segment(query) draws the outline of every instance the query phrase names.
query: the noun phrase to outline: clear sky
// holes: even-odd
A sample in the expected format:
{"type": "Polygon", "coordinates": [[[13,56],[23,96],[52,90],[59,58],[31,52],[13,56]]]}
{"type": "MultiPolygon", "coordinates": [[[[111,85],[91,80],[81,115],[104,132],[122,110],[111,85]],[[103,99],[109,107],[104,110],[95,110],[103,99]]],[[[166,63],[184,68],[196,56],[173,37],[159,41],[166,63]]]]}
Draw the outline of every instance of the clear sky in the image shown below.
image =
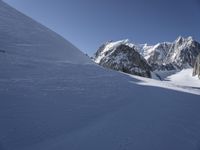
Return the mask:
{"type": "Polygon", "coordinates": [[[31,17],[60,34],[83,51],[89,54],[93,54],[102,43],[111,40],[129,39],[137,43],[145,43],[154,44],[158,42],[175,40],[177,36],[181,35],[184,36],[191,36],[200,41],[200,0],[3,0],[6,2],[31,17]]]}

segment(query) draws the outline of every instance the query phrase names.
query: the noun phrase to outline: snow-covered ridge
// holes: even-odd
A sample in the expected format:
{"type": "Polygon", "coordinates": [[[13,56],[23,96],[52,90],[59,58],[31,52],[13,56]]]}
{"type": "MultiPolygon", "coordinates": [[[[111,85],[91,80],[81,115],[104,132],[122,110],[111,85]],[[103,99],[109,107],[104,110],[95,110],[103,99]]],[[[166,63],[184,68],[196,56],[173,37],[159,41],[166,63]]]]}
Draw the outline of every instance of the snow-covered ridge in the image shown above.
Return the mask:
{"type": "Polygon", "coordinates": [[[66,61],[74,63],[91,63],[90,59],[84,55],[81,51],[69,42],[59,35],[37,22],[11,7],[2,1],[0,1],[0,49],[5,51],[6,54],[13,55],[20,57],[36,60],[44,59],[50,61],[66,61]]]}
{"type": "MultiPolygon", "coordinates": [[[[180,36],[173,42],[167,42],[159,43],[155,45],[141,44],[135,44],[126,39],[127,40],[122,40],[114,42],[112,41],[106,43],[101,46],[95,54],[94,61],[99,64],[105,67],[120,71],[127,72],[125,73],[131,72],[132,68],[135,68],[136,65],[140,70],[143,65],[139,65],[138,61],[142,62],[146,61],[151,68],[152,69],[141,69],[146,71],[148,70],[152,72],[151,77],[163,80],[168,76],[176,73],[182,70],[182,69],[193,68],[195,62],[198,54],[200,54],[200,44],[195,40],[191,36],[186,38],[180,36]],[[134,52],[132,51],[136,51],[140,53],[140,59],[136,61],[136,59],[130,58],[130,54],[134,52]],[[130,53],[124,55],[124,51],[128,48],[125,47],[127,46],[131,49],[126,53],[130,53]],[[135,62],[133,63],[126,63],[128,62],[135,62]],[[134,63],[137,62],[137,65],[134,63]]],[[[139,75],[134,72],[130,74],[139,75]]],[[[192,71],[189,75],[192,76],[192,71]]],[[[144,67],[147,68],[149,67],[144,67]]]]}
{"type": "Polygon", "coordinates": [[[186,38],[180,36],[173,42],[167,42],[159,43],[155,45],[141,44],[136,44],[132,43],[128,40],[124,40],[113,42],[109,42],[100,47],[101,51],[98,52],[100,53],[96,53],[95,59],[96,63],[99,63],[101,59],[105,56],[106,52],[117,47],[121,44],[123,44],[135,49],[145,58],[150,65],[154,65],[163,66],[172,64],[173,67],[172,70],[177,68],[177,67],[182,69],[183,68],[193,67],[195,60],[197,56],[200,52],[200,44],[190,36],[186,38]]]}

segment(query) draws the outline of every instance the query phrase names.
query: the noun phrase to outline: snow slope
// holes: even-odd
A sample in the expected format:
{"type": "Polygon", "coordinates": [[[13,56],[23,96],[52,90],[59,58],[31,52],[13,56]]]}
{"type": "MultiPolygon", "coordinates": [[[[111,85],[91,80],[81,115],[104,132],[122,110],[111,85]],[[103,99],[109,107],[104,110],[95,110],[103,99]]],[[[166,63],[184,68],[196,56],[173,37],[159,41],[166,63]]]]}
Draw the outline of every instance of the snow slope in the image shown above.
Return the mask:
{"type": "Polygon", "coordinates": [[[197,76],[195,77],[192,76],[193,69],[185,69],[173,75],[167,77],[166,80],[168,80],[181,86],[187,86],[200,88],[200,82],[197,76]]]}
{"type": "Polygon", "coordinates": [[[89,58],[83,55],[77,48],[57,34],[40,24],[31,19],[4,3],[4,2],[0,1],[0,49],[5,51],[6,53],[15,57],[22,57],[34,60],[41,60],[39,59],[50,61],[67,61],[75,63],[86,63],[90,62],[89,58]]]}
{"type": "Polygon", "coordinates": [[[192,69],[185,69],[178,72],[172,72],[170,73],[169,71],[165,72],[160,72],[160,73],[162,80],[163,81],[159,81],[159,79],[155,77],[152,78],[154,79],[143,78],[135,76],[129,75],[130,76],[135,78],[139,80],[140,80],[139,85],[151,86],[158,87],[180,91],[194,94],[199,95],[200,95],[200,83],[198,77],[193,77],[192,74],[192,69]]]}
{"type": "Polygon", "coordinates": [[[0,41],[0,45],[6,52],[0,54],[0,150],[126,150],[131,150],[135,149],[140,150],[189,150],[198,150],[200,147],[200,104],[199,95],[192,94],[178,90],[149,86],[139,85],[145,78],[130,77],[124,74],[104,69],[90,62],[87,57],[68,42],[53,32],[47,29],[14,10],[0,0],[0,41]],[[16,23],[16,28],[11,26],[11,22],[16,23]]]}

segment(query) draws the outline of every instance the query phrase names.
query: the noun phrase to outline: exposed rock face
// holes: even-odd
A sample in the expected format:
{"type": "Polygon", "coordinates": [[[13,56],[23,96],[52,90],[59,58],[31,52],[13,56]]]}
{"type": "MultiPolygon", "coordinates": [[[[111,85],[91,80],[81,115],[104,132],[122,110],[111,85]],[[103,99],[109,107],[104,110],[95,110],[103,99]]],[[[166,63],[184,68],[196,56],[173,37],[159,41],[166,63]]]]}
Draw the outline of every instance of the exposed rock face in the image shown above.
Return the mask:
{"type": "MultiPolygon", "coordinates": [[[[151,47],[150,49],[149,47],[149,53],[146,58],[147,58],[148,63],[151,64],[163,65],[165,59],[168,53],[168,52],[172,45],[171,43],[160,43],[156,45],[151,47]]],[[[146,50],[148,50],[147,46],[146,48],[145,46],[146,50]]]]}
{"type": "Polygon", "coordinates": [[[180,37],[172,44],[172,46],[169,51],[165,61],[167,63],[172,63],[182,68],[185,68],[189,66],[189,67],[193,67],[195,62],[195,60],[197,56],[200,52],[200,44],[191,37],[186,38],[180,37]]]}
{"type": "Polygon", "coordinates": [[[117,43],[113,44],[112,42],[105,44],[99,48],[95,55],[95,59],[93,60],[99,64],[104,67],[131,74],[150,78],[151,76],[151,69],[147,62],[146,61],[134,48],[127,45],[125,44],[126,43],[121,41],[120,45],[119,43],[117,43]]]}
{"type": "Polygon", "coordinates": [[[174,70],[178,69],[180,70],[184,68],[193,67],[194,65],[195,60],[197,56],[200,52],[200,44],[191,37],[184,38],[182,37],[178,37],[175,41],[171,43],[169,42],[159,43],[154,46],[149,46],[145,45],[141,46],[140,47],[138,50],[145,58],[150,65],[152,66],[153,70],[174,70]],[[165,67],[166,65],[166,69],[165,67]]]}
{"type": "Polygon", "coordinates": [[[200,80],[200,53],[196,59],[196,61],[194,65],[193,76],[199,75],[198,76],[200,80]]]}
{"type": "Polygon", "coordinates": [[[146,77],[150,77],[150,71],[154,72],[173,71],[179,71],[186,68],[193,68],[196,58],[200,52],[200,43],[199,43],[191,37],[184,38],[179,36],[174,42],[165,42],[150,46],[146,44],[135,44],[131,43],[127,40],[118,41],[114,42],[110,41],[102,45],[96,53],[94,58],[95,62],[105,67],[129,73],[146,77]]]}

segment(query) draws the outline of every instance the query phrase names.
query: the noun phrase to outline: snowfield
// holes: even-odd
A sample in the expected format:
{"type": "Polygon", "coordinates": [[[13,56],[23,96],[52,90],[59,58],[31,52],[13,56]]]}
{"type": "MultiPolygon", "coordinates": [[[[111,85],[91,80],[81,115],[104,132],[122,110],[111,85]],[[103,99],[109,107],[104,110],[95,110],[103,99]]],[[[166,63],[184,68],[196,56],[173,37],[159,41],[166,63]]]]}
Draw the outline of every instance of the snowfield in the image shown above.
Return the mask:
{"type": "Polygon", "coordinates": [[[159,72],[162,78],[162,81],[161,81],[155,76],[154,75],[154,79],[143,78],[141,77],[130,75],[129,76],[134,78],[140,80],[139,85],[151,86],[158,87],[180,91],[194,94],[199,95],[200,95],[200,82],[198,78],[199,77],[193,77],[192,75],[193,69],[184,69],[184,70],[177,72],[179,71],[173,72],[175,71],[169,72],[170,71],[164,72],[159,72]],[[173,75],[170,75],[171,74],[173,75]]]}
{"type": "Polygon", "coordinates": [[[95,65],[87,65],[64,63],[27,62],[26,65],[33,66],[28,69],[24,66],[18,65],[7,66],[1,74],[0,87],[1,103],[0,108],[1,120],[0,129],[1,149],[4,150],[58,150],[96,149],[94,150],[111,149],[167,149],[199,149],[200,136],[199,95],[190,94],[185,92],[157,87],[140,85],[141,80],[116,72],[106,70],[95,65]]]}
{"type": "MultiPolygon", "coordinates": [[[[55,33],[46,28],[15,10],[0,0],[0,49],[5,50],[5,53],[0,53],[0,150],[148,150],[200,150],[200,98],[196,91],[199,89],[189,89],[196,92],[184,91],[182,87],[178,89],[174,87],[167,88],[156,85],[163,82],[153,80],[145,81],[145,78],[135,77],[105,69],[94,64],[83,54],[70,43],[55,33]],[[140,85],[146,82],[154,82],[155,86],[140,85]]],[[[170,79],[176,80],[176,77],[171,76],[170,79]]]]}
{"type": "Polygon", "coordinates": [[[197,76],[193,77],[192,75],[193,69],[185,69],[181,71],[176,74],[170,76],[165,79],[168,80],[181,86],[189,87],[198,88],[200,89],[200,81],[197,76]]]}

